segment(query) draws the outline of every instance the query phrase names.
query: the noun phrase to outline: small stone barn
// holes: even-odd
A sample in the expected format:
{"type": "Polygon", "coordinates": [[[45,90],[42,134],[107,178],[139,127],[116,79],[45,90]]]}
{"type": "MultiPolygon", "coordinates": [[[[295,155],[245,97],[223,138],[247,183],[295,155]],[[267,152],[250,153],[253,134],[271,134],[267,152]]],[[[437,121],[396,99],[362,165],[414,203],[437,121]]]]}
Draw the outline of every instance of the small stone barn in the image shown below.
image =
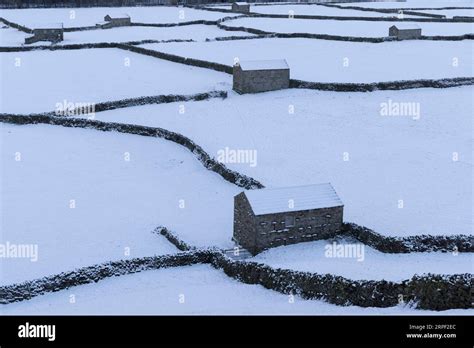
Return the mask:
{"type": "Polygon", "coordinates": [[[329,238],[333,237],[341,231],[343,220],[343,204],[330,183],[283,188],[251,190],[243,192],[234,197],[234,217],[233,240],[254,255],[268,248],[284,245],[329,238]]]}
{"type": "Polygon", "coordinates": [[[290,70],[286,60],[283,59],[279,60],[268,60],[242,61],[234,65],[233,70],[233,89],[239,93],[254,93],[284,89],[289,87],[290,70]]]}
{"type": "Polygon", "coordinates": [[[131,25],[131,20],[130,16],[126,14],[124,14],[114,17],[107,15],[104,18],[104,22],[101,22],[96,25],[99,26],[104,29],[116,27],[127,26],[131,25]]]}
{"type": "Polygon", "coordinates": [[[417,25],[413,24],[401,23],[403,24],[398,24],[394,25],[389,28],[389,36],[393,36],[398,38],[399,39],[416,39],[421,37],[422,35],[422,29],[417,25]]]}
{"type": "Polygon", "coordinates": [[[232,3],[232,11],[234,12],[245,13],[249,13],[250,11],[250,6],[248,3],[244,2],[236,2],[232,3]]]}
{"type": "Polygon", "coordinates": [[[62,23],[57,23],[53,24],[50,24],[40,27],[33,29],[33,36],[25,38],[25,44],[29,44],[41,41],[49,41],[54,43],[58,42],[63,41],[64,37],[64,31],[62,23]]]}

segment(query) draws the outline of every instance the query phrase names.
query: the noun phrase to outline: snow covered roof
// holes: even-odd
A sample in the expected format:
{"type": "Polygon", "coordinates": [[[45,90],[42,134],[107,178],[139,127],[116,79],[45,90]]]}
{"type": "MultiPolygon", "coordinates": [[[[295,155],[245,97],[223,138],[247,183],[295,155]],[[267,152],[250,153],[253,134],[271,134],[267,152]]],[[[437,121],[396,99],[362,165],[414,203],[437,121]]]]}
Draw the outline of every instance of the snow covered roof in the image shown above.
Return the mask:
{"type": "Polygon", "coordinates": [[[250,5],[246,2],[234,2],[234,4],[241,6],[250,5]]]}
{"type": "Polygon", "coordinates": [[[405,23],[398,23],[392,26],[399,28],[397,29],[407,30],[420,29],[420,27],[419,26],[415,24],[405,23]]]}
{"type": "Polygon", "coordinates": [[[130,18],[131,17],[127,14],[123,13],[124,14],[110,15],[105,16],[108,17],[106,16],[110,17],[112,19],[130,18]]]}
{"type": "Polygon", "coordinates": [[[276,60],[261,60],[241,61],[239,62],[240,68],[243,70],[274,70],[289,69],[289,67],[285,59],[280,59],[276,60]]]}
{"type": "Polygon", "coordinates": [[[332,207],[343,206],[342,202],[330,183],[317,184],[293,187],[289,187],[268,189],[262,189],[245,191],[245,194],[249,201],[255,215],[261,215],[292,211],[298,211],[323,208],[332,207]],[[290,207],[292,202],[293,208],[290,207]]]}
{"type": "Polygon", "coordinates": [[[37,25],[33,24],[32,27],[35,29],[62,29],[63,27],[63,23],[60,23],[57,22],[53,23],[38,23],[37,25]]]}

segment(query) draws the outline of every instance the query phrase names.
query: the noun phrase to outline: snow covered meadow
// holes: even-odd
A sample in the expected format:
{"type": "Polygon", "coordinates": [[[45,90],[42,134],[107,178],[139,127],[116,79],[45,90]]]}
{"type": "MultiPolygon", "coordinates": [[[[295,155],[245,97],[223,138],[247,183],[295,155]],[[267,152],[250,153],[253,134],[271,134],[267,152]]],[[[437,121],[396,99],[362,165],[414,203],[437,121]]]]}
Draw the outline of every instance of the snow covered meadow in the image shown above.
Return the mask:
{"type": "MultiPolygon", "coordinates": [[[[400,22],[396,20],[391,22],[379,21],[374,22],[357,20],[351,21],[343,21],[327,19],[315,20],[308,19],[274,18],[252,18],[244,17],[225,22],[226,25],[233,27],[244,27],[261,30],[266,32],[324,34],[330,35],[356,37],[383,37],[387,36],[389,27],[400,22]]],[[[440,23],[410,22],[410,24],[415,24],[423,28],[423,34],[429,36],[446,36],[455,35],[472,34],[474,29],[473,23],[440,23]]]]}
{"type": "MultiPolygon", "coordinates": [[[[214,9],[169,6],[117,8],[71,8],[1,10],[0,39],[0,254],[4,245],[37,245],[38,258],[0,257],[0,286],[11,285],[101,263],[155,255],[171,255],[180,252],[168,239],[152,231],[162,225],[183,241],[196,248],[232,249],[234,196],[245,190],[204,165],[195,149],[186,148],[171,138],[99,131],[92,125],[80,128],[6,121],[54,111],[62,104],[95,104],[123,100],[117,107],[85,115],[61,116],[100,122],[100,128],[112,123],[164,129],[187,137],[215,159],[222,150],[255,150],[255,163],[224,162],[227,168],[255,179],[269,188],[331,182],[344,204],[344,221],[367,227],[386,237],[473,235],[472,197],[473,82],[457,87],[389,89],[362,92],[296,88],[242,95],[232,90],[232,75],[214,67],[213,62],[229,67],[237,60],[286,59],[290,68],[290,78],[328,86],[339,83],[361,84],[399,81],[473,79],[472,22],[412,22],[423,28],[423,35],[460,36],[456,39],[356,42],[326,39],[268,37],[224,28],[241,27],[277,33],[327,34],[363,38],[386,37],[390,26],[400,21],[376,9],[418,8],[425,13],[470,16],[474,10],[474,1],[438,2],[411,0],[404,2],[341,4],[336,6],[273,4],[250,7],[254,14],[289,14],[361,17],[357,20],[266,18],[256,15],[224,20],[219,28],[217,20],[242,14],[216,11],[229,5],[208,6],[214,9]],[[53,44],[44,41],[29,45],[23,42],[30,34],[13,27],[10,22],[30,28],[52,22],[63,22],[65,40],[53,44]],[[128,105],[126,99],[165,95],[189,96],[216,91],[226,92],[228,97],[156,103],[144,98],[140,105],[128,105]],[[128,13],[135,25],[109,29],[91,28],[108,14],[128,13]],[[375,10],[371,11],[339,8],[352,5],[375,10]],[[142,41],[189,40],[185,42],[142,43],[142,41]],[[385,17],[384,21],[363,21],[363,17],[385,17]],[[185,23],[198,20],[211,21],[206,24],[185,23]],[[457,10],[441,9],[448,6],[461,8],[457,10]]],[[[232,279],[213,267],[203,264],[148,271],[79,286],[16,303],[0,305],[0,314],[366,314],[473,314],[473,310],[421,311],[404,304],[388,308],[340,306],[321,300],[299,299],[289,305],[287,295],[232,279]],[[178,294],[186,294],[187,304],[178,303],[178,294]],[[71,293],[78,299],[74,306],[67,301],[71,293]]],[[[363,244],[346,236],[332,240],[323,240],[273,248],[245,260],[262,263],[273,268],[342,276],[352,280],[383,280],[400,282],[422,274],[473,274],[473,253],[453,250],[390,255],[365,244],[363,259],[326,257],[325,248],[332,244],[363,244]]]]}
{"type": "Polygon", "coordinates": [[[168,94],[192,94],[217,89],[231,89],[231,76],[223,73],[185,66],[168,61],[152,59],[145,56],[112,48],[96,49],[45,51],[2,53],[1,67],[4,81],[8,81],[10,88],[5,88],[2,92],[3,98],[0,111],[7,113],[34,113],[54,111],[57,103],[72,102],[87,102],[94,103],[135,97],[168,94]],[[44,88],[44,84],[49,81],[48,88],[44,88]],[[19,58],[20,66],[15,65],[19,58]]]}
{"type": "Polygon", "coordinates": [[[346,7],[350,6],[363,7],[367,8],[378,9],[408,8],[412,9],[433,8],[455,7],[464,8],[472,8],[472,0],[454,0],[450,1],[442,0],[408,0],[403,2],[393,2],[389,1],[377,2],[368,2],[346,3],[341,3],[337,5],[340,6],[346,7]]]}
{"type": "Polygon", "coordinates": [[[429,41],[421,43],[413,41],[389,42],[376,44],[360,42],[345,42],[296,38],[270,38],[264,40],[260,39],[250,40],[200,42],[190,45],[186,43],[146,44],[141,47],[182,56],[210,61],[231,66],[236,58],[243,60],[260,59],[285,58],[291,67],[291,77],[307,81],[322,82],[372,82],[423,79],[437,79],[453,77],[472,76],[472,48],[463,41],[429,41]],[[459,64],[452,64],[454,59],[459,64]]]}

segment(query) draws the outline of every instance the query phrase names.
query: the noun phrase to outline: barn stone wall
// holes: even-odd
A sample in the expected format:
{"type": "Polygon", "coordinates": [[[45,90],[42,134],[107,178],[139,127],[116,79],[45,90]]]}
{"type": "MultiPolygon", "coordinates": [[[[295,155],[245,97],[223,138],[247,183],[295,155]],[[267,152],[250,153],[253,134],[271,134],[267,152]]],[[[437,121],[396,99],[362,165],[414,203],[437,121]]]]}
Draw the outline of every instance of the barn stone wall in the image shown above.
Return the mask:
{"type": "Polygon", "coordinates": [[[422,31],[421,29],[399,29],[395,27],[390,27],[389,30],[389,36],[395,36],[399,39],[417,39],[421,37],[422,31]]]}
{"type": "Polygon", "coordinates": [[[104,20],[108,22],[104,24],[99,25],[102,26],[100,27],[105,29],[108,28],[112,28],[116,27],[129,26],[131,25],[131,20],[129,17],[117,18],[112,18],[109,16],[104,17],[107,18],[104,20]]]}
{"type": "Polygon", "coordinates": [[[25,44],[29,44],[41,41],[45,41],[58,42],[63,41],[63,29],[50,28],[52,29],[46,28],[48,29],[33,29],[33,36],[31,37],[25,38],[25,44]]]}
{"type": "Polygon", "coordinates": [[[250,5],[248,4],[244,4],[240,5],[236,3],[233,3],[232,6],[232,11],[234,12],[245,13],[249,13],[250,11],[250,5]]]}
{"type": "Polygon", "coordinates": [[[301,211],[294,211],[256,216],[257,236],[257,249],[260,251],[273,247],[292,244],[309,241],[331,238],[340,233],[342,229],[343,219],[343,206],[334,207],[301,211]],[[294,226],[286,226],[285,221],[286,217],[290,217],[294,218],[294,226]]]}
{"type": "Polygon", "coordinates": [[[258,70],[244,71],[237,65],[233,67],[233,89],[239,93],[254,93],[277,90],[289,88],[289,78],[290,74],[289,69],[258,70]]]}
{"type": "Polygon", "coordinates": [[[238,244],[246,249],[254,255],[258,253],[259,251],[256,244],[256,234],[257,232],[255,222],[255,217],[247,198],[244,192],[242,192],[234,197],[234,205],[233,238],[238,244]]]}
{"type": "Polygon", "coordinates": [[[242,192],[234,197],[234,229],[233,235],[236,242],[254,255],[269,248],[309,241],[332,238],[343,231],[343,206],[317,209],[260,215],[255,215],[247,198],[244,192],[242,192]],[[292,217],[294,222],[293,226],[287,226],[285,221],[287,217],[292,217]]]}

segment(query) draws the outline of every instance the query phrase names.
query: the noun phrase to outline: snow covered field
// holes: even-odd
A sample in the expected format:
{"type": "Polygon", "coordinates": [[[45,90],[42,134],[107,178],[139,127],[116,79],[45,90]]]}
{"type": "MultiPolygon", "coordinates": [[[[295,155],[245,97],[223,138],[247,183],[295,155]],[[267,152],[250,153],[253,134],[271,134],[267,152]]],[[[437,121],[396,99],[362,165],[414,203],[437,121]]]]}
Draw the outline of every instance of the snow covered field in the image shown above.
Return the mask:
{"type": "MultiPolygon", "coordinates": [[[[240,18],[224,22],[228,26],[253,28],[269,32],[286,33],[305,33],[322,34],[357,37],[384,37],[388,36],[389,27],[397,23],[397,21],[383,22],[351,21],[325,20],[297,19],[277,18],[240,18]]],[[[470,34],[474,33],[474,27],[473,23],[440,23],[418,22],[410,22],[410,24],[416,24],[422,28],[422,34],[426,36],[434,36],[438,35],[445,36],[470,34]]]]}
{"type": "MultiPolygon", "coordinates": [[[[351,279],[366,279],[400,281],[412,278],[415,273],[419,275],[429,273],[444,274],[474,273],[473,255],[460,253],[456,254],[435,252],[429,253],[393,254],[382,253],[365,245],[363,251],[359,256],[356,252],[353,258],[345,257],[338,258],[326,256],[326,249],[332,246],[333,241],[317,241],[274,248],[263,252],[252,259],[252,261],[267,264],[274,268],[292,269],[323,274],[326,273],[338,275],[351,279]]],[[[353,241],[338,241],[337,246],[346,247],[353,241]]]]}
{"type": "Polygon", "coordinates": [[[102,30],[71,32],[65,33],[65,39],[61,44],[78,43],[107,42],[120,42],[146,40],[155,40],[190,39],[200,41],[233,35],[244,36],[254,36],[245,32],[229,32],[218,28],[214,26],[202,25],[191,25],[189,26],[163,28],[149,27],[125,27],[102,30]]]}
{"type": "MultiPolygon", "coordinates": [[[[240,95],[232,91],[232,75],[176,63],[120,49],[108,48],[0,53],[0,113],[49,113],[64,103],[92,103],[163,94],[191,94],[220,90],[229,91],[226,99],[138,106],[95,113],[96,120],[160,127],[183,134],[217,159],[219,152],[245,150],[255,152],[255,162],[225,162],[227,167],[254,178],[269,188],[331,182],[344,204],[344,221],[360,224],[387,236],[473,234],[472,86],[358,93],[294,89],[255,94],[240,95]]],[[[0,243],[38,245],[38,261],[22,258],[0,258],[0,286],[33,279],[108,261],[179,252],[163,237],[151,232],[162,224],[188,244],[200,247],[232,248],[234,196],[244,190],[204,167],[192,152],[177,144],[163,139],[94,130],[43,125],[16,126],[0,122],[0,243]]],[[[473,76],[472,41],[405,41],[373,44],[311,39],[262,39],[204,42],[217,37],[252,34],[222,30],[210,24],[173,27],[132,27],[64,33],[64,44],[150,40],[192,39],[198,42],[148,44],[140,47],[232,66],[236,57],[241,60],[286,59],[291,69],[291,78],[319,82],[372,82],[473,76]]],[[[110,279],[0,307],[0,314],[436,314],[401,306],[383,309],[335,306],[322,301],[297,300],[289,304],[288,296],[256,286],[243,284],[204,264],[146,272],[110,279]],[[76,304],[69,304],[70,294],[76,295],[76,304]],[[179,303],[179,295],[185,294],[185,304],[179,303]]],[[[473,253],[437,253],[384,254],[364,245],[364,260],[324,257],[325,246],[333,241],[319,241],[271,249],[249,259],[282,268],[340,275],[352,279],[384,279],[397,281],[428,272],[440,274],[473,273],[473,253]]],[[[93,26],[107,14],[129,13],[134,23],[176,23],[201,19],[215,20],[232,14],[179,7],[132,7],[128,8],[78,8],[2,10],[2,18],[34,28],[37,23],[63,22],[65,27],[93,26]]],[[[387,36],[391,22],[242,18],[223,23],[282,33],[308,33],[371,37],[387,36]]],[[[286,14],[292,8],[296,14],[387,16],[391,14],[308,5],[251,6],[251,11],[286,14]]],[[[378,8],[474,6],[473,1],[441,2],[410,0],[406,2],[345,4],[378,8]]],[[[472,23],[432,23],[419,23],[425,35],[460,35],[474,32],[472,23]]],[[[0,28],[0,46],[21,46],[27,34],[11,28],[0,28]]],[[[450,310],[441,314],[472,314],[472,310],[450,310]]],[[[444,13],[472,13],[461,10],[439,10],[444,13]]]]}
{"type": "Polygon", "coordinates": [[[372,2],[350,3],[339,3],[336,5],[343,6],[353,6],[371,8],[377,8],[375,9],[385,8],[389,9],[394,8],[430,8],[453,7],[474,7],[474,0],[454,0],[450,1],[442,0],[408,0],[405,2],[392,2],[388,1],[380,2],[372,2]]]}
{"type": "MultiPolygon", "coordinates": [[[[64,40],[59,44],[77,44],[82,43],[111,42],[122,42],[146,40],[173,40],[180,39],[200,41],[233,35],[246,36],[254,36],[245,32],[230,32],[222,30],[214,26],[202,25],[189,25],[191,26],[173,27],[124,27],[101,30],[102,29],[85,31],[67,32],[64,35],[64,40]]],[[[11,28],[6,29],[0,29],[0,46],[15,46],[24,45],[24,39],[30,35],[11,28]]],[[[45,41],[37,44],[47,45],[49,43],[45,41]]],[[[29,44],[24,46],[30,46],[29,44]]]]}
{"type": "Polygon", "coordinates": [[[450,42],[442,41],[413,41],[389,42],[376,44],[306,39],[263,39],[232,41],[215,41],[211,42],[185,43],[147,44],[142,47],[187,57],[201,59],[231,66],[237,56],[241,60],[285,58],[290,66],[291,78],[319,82],[371,82],[418,79],[435,79],[453,77],[468,77],[473,76],[473,65],[472,46],[471,42],[457,41],[450,42]],[[457,64],[452,64],[456,60],[457,64]]]}
{"type": "Polygon", "coordinates": [[[0,106],[0,112],[17,113],[33,113],[55,111],[57,103],[69,102],[78,103],[88,103],[101,102],[133,97],[167,94],[192,94],[217,89],[231,89],[231,76],[227,74],[179,64],[118,49],[83,49],[80,50],[1,53],[2,89],[2,102],[0,106]]]}
{"type": "Polygon", "coordinates": [[[16,126],[0,123],[2,144],[1,161],[2,180],[9,185],[1,185],[2,209],[2,243],[38,244],[38,261],[33,262],[28,259],[2,258],[3,271],[0,284],[9,284],[111,260],[127,258],[124,248],[130,248],[130,257],[174,253],[179,251],[161,236],[151,233],[160,224],[177,231],[191,244],[231,246],[233,203],[233,196],[242,190],[206,169],[187,149],[163,139],[43,125],[33,126],[16,126]],[[21,161],[14,160],[17,153],[21,153],[21,161]],[[179,207],[182,199],[185,207],[179,207]]]}
{"type": "Polygon", "coordinates": [[[472,86],[448,89],[424,89],[362,93],[340,93],[303,90],[292,90],[242,96],[232,93],[228,99],[185,103],[185,114],[179,114],[179,104],[166,104],[136,107],[99,113],[95,117],[100,120],[158,126],[184,134],[200,144],[209,153],[217,158],[218,150],[226,149],[257,149],[257,165],[253,167],[248,163],[228,163],[229,167],[253,177],[269,187],[287,186],[290,177],[292,186],[321,182],[331,182],[345,204],[344,216],[346,221],[352,221],[388,235],[445,234],[472,234],[471,202],[472,198],[472,160],[471,103],[472,86]],[[381,106],[390,103],[414,103],[419,106],[419,119],[415,116],[381,116],[381,106]],[[459,153],[459,161],[453,161],[453,152],[459,153]],[[399,199],[404,201],[404,208],[398,208],[399,199]],[[294,107],[294,115],[288,112],[290,106],[294,107]],[[350,157],[344,162],[344,152],[350,157]]]}
{"type": "Polygon", "coordinates": [[[63,23],[64,27],[77,27],[94,26],[98,23],[103,21],[105,15],[117,16],[124,13],[130,16],[132,22],[141,23],[175,23],[199,20],[216,20],[228,16],[228,13],[213,12],[181,7],[172,7],[159,6],[155,7],[122,7],[114,8],[110,7],[96,8],[72,8],[28,9],[2,9],[2,17],[8,20],[34,29],[38,24],[53,23],[63,23]]]}
{"type": "MultiPolygon", "coordinates": [[[[375,12],[361,11],[357,10],[333,8],[324,6],[314,5],[289,4],[287,5],[256,6],[252,5],[251,4],[250,11],[255,13],[270,14],[283,14],[288,15],[291,13],[294,15],[309,15],[330,16],[363,17],[392,17],[398,14],[394,14],[375,12]]],[[[230,5],[226,7],[222,6],[222,8],[230,9],[230,5]]],[[[416,18],[416,16],[406,16],[408,17],[412,17],[416,18]]]]}
{"type": "Polygon", "coordinates": [[[16,46],[20,44],[24,43],[25,38],[32,35],[27,34],[16,29],[5,26],[0,25],[0,46],[16,46]]]}
{"type": "Polygon", "coordinates": [[[451,18],[455,16],[461,16],[474,17],[474,8],[472,9],[462,9],[450,10],[452,9],[446,10],[425,10],[419,12],[440,15],[444,15],[448,18],[451,18]]]}
{"type": "MultiPolygon", "coordinates": [[[[243,284],[231,278],[207,265],[195,265],[173,269],[164,269],[107,279],[95,284],[89,284],[56,293],[38,297],[26,302],[16,303],[0,307],[0,315],[55,314],[76,315],[85,314],[108,315],[127,314],[131,315],[188,314],[198,315],[203,314],[211,315],[220,314],[256,315],[260,314],[313,315],[378,315],[382,314],[403,315],[435,315],[441,312],[413,310],[406,306],[400,306],[388,308],[364,308],[353,306],[336,306],[323,301],[313,300],[304,300],[296,296],[291,303],[288,296],[264,288],[258,285],[243,284]],[[69,301],[69,295],[74,295],[76,301],[73,305],[69,301]],[[180,303],[180,299],[184,299],[184,303],[180,303]]],[[[472,315],[472,310],[457,310],[442,311],[442,315],[472,315]]]]}

